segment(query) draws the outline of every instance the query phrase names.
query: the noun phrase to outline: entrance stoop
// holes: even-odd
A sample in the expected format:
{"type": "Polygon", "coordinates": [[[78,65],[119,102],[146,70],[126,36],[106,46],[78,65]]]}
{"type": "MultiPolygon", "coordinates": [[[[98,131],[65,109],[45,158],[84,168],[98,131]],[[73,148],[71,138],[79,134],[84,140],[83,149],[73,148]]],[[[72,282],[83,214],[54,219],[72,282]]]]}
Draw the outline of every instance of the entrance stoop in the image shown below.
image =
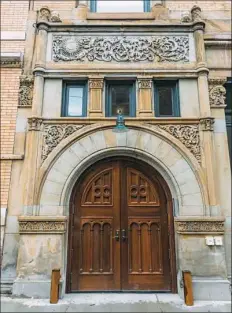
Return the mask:
{"type": "Polygon", "coordinates": [[[1,312],[231,312],[231,301],[195,301],[194,306],[190,307],[186,306],[181,298],[175,294],[128,294],[130,293],[122,294],[107,293],[103,294],[101,293],[91,294],[82,293],[80,294],[72,294],[66,295],[56,304],[50,304],[48,299],[32,299],[5,297],[1,297],[1,312]]]}

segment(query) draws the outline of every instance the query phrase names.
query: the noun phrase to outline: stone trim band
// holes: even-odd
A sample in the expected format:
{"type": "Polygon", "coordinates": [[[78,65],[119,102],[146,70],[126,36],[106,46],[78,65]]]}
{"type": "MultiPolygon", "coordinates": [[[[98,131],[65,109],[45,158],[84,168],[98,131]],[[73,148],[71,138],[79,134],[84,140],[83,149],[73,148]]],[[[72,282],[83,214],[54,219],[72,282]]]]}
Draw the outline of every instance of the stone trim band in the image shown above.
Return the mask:
{"type": "Polygon", "coordinates": [[[46,233],[54,234],[60,234],[65,233],[67,228],[66,225],[67,221],[67,217],[63,216],[52,217],[36,216],[21,216],[18,218],[19,226],[19,233],[21,234],[28,233],[26,234],[32,233],[48,234],[46,233]]]}
{"type": "Polygon", "coordinates": [[[177,233],[180,234],[192,235],[209,234],[223,234],[224,232],[224,220],[226,219],[219,217],[199,217],[201,218],[195,217],[178,217],[180,218],[175,218],[175,228],[177,233]]]}

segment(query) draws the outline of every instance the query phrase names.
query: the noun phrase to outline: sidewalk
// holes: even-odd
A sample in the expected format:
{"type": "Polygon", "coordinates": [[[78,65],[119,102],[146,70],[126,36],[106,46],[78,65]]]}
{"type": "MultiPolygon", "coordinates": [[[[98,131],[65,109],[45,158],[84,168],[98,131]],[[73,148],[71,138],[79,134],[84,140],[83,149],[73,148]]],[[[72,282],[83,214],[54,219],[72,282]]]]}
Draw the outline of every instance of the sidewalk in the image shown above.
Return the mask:
{"type": "Polygon", "coordinates": [[[56,304],[50,304],[48,299],[27,299],[7,297],[5,296],[1,297],[1,312],[231,312],[231,302],[227,301],[211,301],[213,302],[205,301],[195,301],[194,306],[190,307],[187,307],[178,295],[162,294],[74,294],[70,295],[67,295],[56,304]]]}

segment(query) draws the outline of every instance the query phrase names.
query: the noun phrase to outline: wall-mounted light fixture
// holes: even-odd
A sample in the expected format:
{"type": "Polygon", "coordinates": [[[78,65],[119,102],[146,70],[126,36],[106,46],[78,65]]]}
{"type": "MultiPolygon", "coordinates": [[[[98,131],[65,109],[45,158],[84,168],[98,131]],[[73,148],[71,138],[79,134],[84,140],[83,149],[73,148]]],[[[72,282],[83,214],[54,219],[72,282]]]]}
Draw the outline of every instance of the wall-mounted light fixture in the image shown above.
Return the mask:
{"type": "Polygon", "coordinates": [[[129,130],[125,125],[124,117],[122,113],[122,111],[120,108],[117,112],[116,126],[114,127],[112,131],[115,132],[119,133],[128,131],[129,130]]]}

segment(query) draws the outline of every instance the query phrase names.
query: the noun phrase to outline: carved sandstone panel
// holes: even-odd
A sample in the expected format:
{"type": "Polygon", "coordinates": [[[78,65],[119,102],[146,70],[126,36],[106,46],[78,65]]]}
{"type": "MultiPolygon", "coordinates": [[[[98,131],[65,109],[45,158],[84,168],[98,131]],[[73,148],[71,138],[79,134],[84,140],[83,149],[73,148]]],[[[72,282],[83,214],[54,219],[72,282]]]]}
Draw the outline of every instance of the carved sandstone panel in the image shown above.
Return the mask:
{"type": "Polygon", "coordinates": [[[224,231],[224,219],[219,219],[221,218],[215,219],[206,217],[201,219],[195,218],[183,219],[185,218],[176,218],[175,221],[175,225],[177,233],[184,234],[222,234],[224,231]]]}
{"type": "Polygon", "coordinates": [[[20,77],[20,81],[19,96],[19,107],[30,107],[32,106],[33,94],[33,88],[34,80],[33,76],[24,76],[24,75],[20,77]]]}
{"type": "Polygon", "coordinates": [[[210,103],[211,107],[223,107],[225,106],[226,90],[224,86],[223,87],[224,83],[225,85],[226,79],[220,78],[216,78],[218,79],[209,79],[209,93],[210,103]]]}
{"type": "Polygon", "coordinates": [[[95,61],[106,62],[183,62],[189,62],[189,40],[188,36],[145,36],[141,37],[127,36],[107,36],[88,36],[84,37],[76,36],[63,36],[53,35],[53,42],[52,50],[53,54],[53,61],[57,62],[62,61],[91,62],[95,61]]]}

